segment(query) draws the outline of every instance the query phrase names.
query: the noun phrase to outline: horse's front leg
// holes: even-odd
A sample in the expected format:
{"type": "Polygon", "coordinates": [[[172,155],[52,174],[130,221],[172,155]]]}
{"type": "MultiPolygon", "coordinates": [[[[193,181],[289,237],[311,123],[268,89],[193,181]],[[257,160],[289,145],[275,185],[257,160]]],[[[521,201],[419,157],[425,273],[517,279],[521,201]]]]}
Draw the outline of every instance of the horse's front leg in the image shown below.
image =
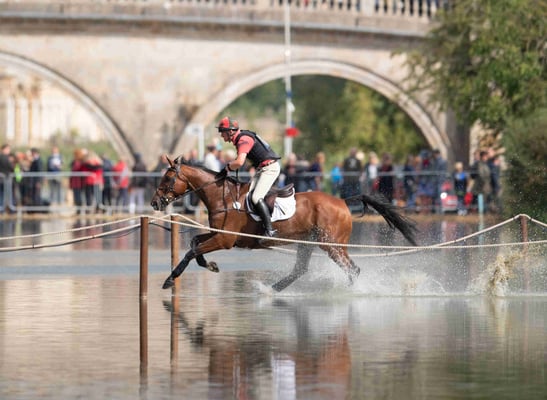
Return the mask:
{"type": "Polygon", "coordinates": [[[204,257],[203,254],[224,248],[231,248],[235,239],[225,240],[230,237],[225,235],[220,235],[214,232],[205,234],[198,235],[193,238],[191,242],[191,248],[165,281],[163,285],[163,289],[168,289],[174,285],[174,280],[182,274],[192,259],[195,258],[199,265],[214,272],[219,272],[218,265],[214,262],[207,262],[204,257]]]}
{"type": "Polygon", "coordinates": [[[216,262],[212,261],[211,262],[207,262],[203,255],[203,253],[199,251],[199,244],[205,242],[217,234],[215,233],[209,233],[207,234],[199,235],[193,238],[191,245],[192,249],[196,252],[196,261],[198,265],[209,270],[213,272],[220,272],[216,262]]]}
{"type": "Polygon", "coordinates": [[[194,249],[192,248],[186,253],[184,257],[179,263],[172,271],[171,273],[165,281],[162,287],[164,289],[171,288],[174,284],[174,280],[183,273],[186,268],[191,260],[196,256],[194,249]]]}

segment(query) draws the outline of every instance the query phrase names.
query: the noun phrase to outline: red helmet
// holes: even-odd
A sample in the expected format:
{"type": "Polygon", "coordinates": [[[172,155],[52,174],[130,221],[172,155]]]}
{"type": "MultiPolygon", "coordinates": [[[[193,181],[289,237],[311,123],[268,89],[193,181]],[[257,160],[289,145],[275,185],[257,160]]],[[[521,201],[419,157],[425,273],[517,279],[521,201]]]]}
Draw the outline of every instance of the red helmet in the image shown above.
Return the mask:
{"type": "Polygon", "coordinates": [[[217,127],[219,131],[219,132],[233,130],[237,130],[239,129],[239,125],[238,121],[229,117],[225,117],[220,120],[220,121],[217,127]]]}

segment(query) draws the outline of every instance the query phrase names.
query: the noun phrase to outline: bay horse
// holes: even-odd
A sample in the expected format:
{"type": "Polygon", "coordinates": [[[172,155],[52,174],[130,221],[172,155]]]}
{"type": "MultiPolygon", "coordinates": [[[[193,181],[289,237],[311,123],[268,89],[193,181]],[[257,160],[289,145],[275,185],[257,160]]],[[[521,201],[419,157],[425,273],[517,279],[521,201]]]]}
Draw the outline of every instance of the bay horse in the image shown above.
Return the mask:
{"type": "MultiPolygon", "coordinates": [[[[219,174],[203,167],[186,165],[179,156],[173,162],[168,158],[169,166],[161,180],[151,201],[151,206],[156,210],[162,211],[171,203],[186,193],[194,192],[204,204],[208,211],[208,221],[211,228],[228,232],[218,232],[214,231],[194,236],[191,242],[190,249],[164,282],[163,289],[172,288],[175,279],[181,275],[191,260],[195,258],[198,265],[214,272],[220,271],[214,261],[206,261],[204,254],[218,250],[236,247],[254,249],[289,244],[274,238],[264,238],[236,235],[240,233],[263,236],[263,228],[261,223],[254,220],[245,206],[245,197],[249,189],[249,183],[242,183],[229,176],[219,174]]],[[[322,192],[295,193],[296,205],[295,214],[289,219],[273,222],[273,226],[278,232],[278,238],[309,242],[297,244],[297,262],[290,274],[271,286],[277,292],[281,291],[307,272],[313,249],[316,245],[308,243],[315,242],[347,274],[350,285],[358,276],[361,270],[348,255],[347,247],[352,229],[352,216],[347,204],[352,201],[360,201],[366,209],[369,205],[381,215],[392,229],[398,229],[409,242],[415,245],[415,224],[401,215],[396,207],[382,198],[362,194],[344,200],[322,192]],[[333,242],[342,246],[332,246],[333,242]]]]}

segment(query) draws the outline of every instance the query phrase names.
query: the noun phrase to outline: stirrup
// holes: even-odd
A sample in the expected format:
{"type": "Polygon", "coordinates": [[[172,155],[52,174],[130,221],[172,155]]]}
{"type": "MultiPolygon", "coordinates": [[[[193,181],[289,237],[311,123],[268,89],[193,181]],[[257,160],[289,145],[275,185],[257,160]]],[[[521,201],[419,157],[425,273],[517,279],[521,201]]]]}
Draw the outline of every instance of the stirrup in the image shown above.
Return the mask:
{"type": "Polygon", "coordinates": [[[270,229],[265,229],[265,236],[270,237],[272,238],[277,236],[278,231],[274,229],[268,230],[270,229]]]}

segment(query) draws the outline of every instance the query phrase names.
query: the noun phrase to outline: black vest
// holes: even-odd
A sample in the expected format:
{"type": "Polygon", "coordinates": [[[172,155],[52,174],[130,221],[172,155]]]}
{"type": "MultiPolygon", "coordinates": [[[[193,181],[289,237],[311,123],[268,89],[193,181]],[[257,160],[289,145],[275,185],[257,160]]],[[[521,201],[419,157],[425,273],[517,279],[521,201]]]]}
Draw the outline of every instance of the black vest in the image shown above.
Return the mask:
{"type": "Polygon", "coordinates": [[[277,160],[281,158],[273,151],[267,142],[266,142],[258,135],[254,132],[247,130],[241,130],[234,143],[237,148],[237,144],[242,136],[247,136],[253,138],[254,144],[247,156],[247,157],[251,162],[256,169],[262,161],[273,159],[277,160]]]}

